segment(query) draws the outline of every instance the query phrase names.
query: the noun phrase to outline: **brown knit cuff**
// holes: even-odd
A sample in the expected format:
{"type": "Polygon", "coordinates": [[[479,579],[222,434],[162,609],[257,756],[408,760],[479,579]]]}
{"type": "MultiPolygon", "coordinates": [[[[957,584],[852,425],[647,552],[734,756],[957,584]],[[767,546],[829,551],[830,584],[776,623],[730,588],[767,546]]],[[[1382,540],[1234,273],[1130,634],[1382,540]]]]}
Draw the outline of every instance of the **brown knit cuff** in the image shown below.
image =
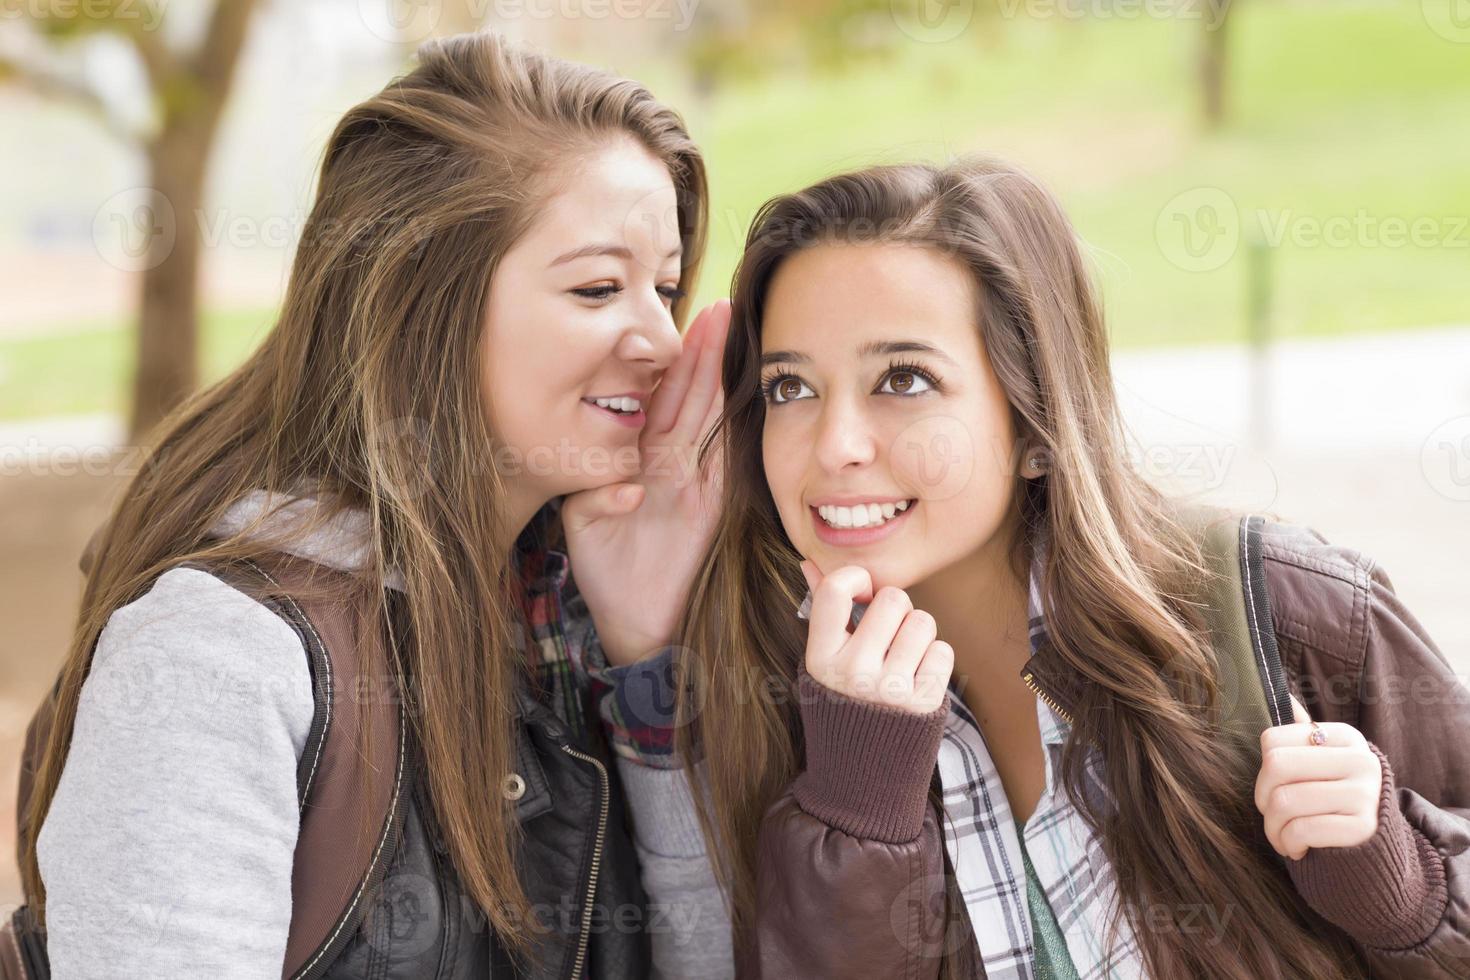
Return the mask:
{"type": "Polygon", "coordinates": [[[1385,949],[1402,949],[1418,944],[1431,933],[1444,916],[1448,895],[1443,858],[1427,838],[1409,823],[1397,804],[1395,779],[1389,761],[1374,743],[1367,743],[1383,767],[1377,829],[1370,839],[1352,847],[1311,848],[1300,861],[1286,858],[1288,871],[1299,893],[1317,913],[1342,928],[1361,945],[1385,949]]]}
{"type": "Polygon", "coordinates": [[[803,669],[798,675],[799,708],[804,729],[806,768],[792,784],[796,801],[806,813],[851,836],[889,843],[904,843],[916,839],[922,828],[929,788],[952,696],[948,692],[940,706],[925,714],[849,697],[819,683],[803,669]]]}

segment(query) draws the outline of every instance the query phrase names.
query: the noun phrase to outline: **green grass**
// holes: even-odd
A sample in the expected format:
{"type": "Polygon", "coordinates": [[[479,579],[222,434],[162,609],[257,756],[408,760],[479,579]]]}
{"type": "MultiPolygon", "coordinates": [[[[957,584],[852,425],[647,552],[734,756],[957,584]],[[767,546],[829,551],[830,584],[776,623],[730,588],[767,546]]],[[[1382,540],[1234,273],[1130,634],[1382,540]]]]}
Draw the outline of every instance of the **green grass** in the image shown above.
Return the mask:
{"type": "MultiPolygon", "coordinates": [[[[708,160],[712,184],[710,247],[698,298],[701,304],[725,294],[752,216],[769,196],[857,166],[980,151],[1010,157],[1040,174],[1061,198],[1094,258],[1115,345],[1190,344],[1244,337],[1247,257],[1244,236],[1231,259],[1202,272],[1181,268],[1155,230],[1161,213],[1176,195],[1198,187],[1223,190],[1246,230],[1264,213],[1268,223],[1306,229],[1330,221],[1428,220],[1440,241],[1430,246],[1380,244],[1354,234],[1344,246],[1283,242],[1271,255],[1275,328],[1279,336],[1328,336],[1360,331],[1470,322],[1470,229],[1457,226],[1470,215],[1470,43],[1453,43],[1430,30],[1420,4],[1285,4],[1263,1],[1236,5],[1231,19],[1230,121],[1222,131],[1205,134],[1198,121],[1192,57],[1202,29],[1197,21],[1118,18],[1085,22],[991,20],[946,45],[908,45],[898,56],[839,75],[817,73],[732,83],[703,102],[684,89],[669,65],[615,64],[682,108],[708,160]]],[[[0,417],[115,409],[123,403],[131,358],[127,334],[106,323],[44,339],[0,342],[0,417]]],[[[207,377],[229,368],[259,335],[268,313],[209,313],[205,327],[207,377]]],[[[1451,0],[1425,0],[1432,13],[1451,0]]]]}
{"type": "MultiPolygon", "coordinates": [[[[66,333],[0,343],[0,419],[120,411],[128,402],[135,355],[132,331],[99,323],[70,328],[66,333]]],[[[273,323],[274,311],[209,311],[203,316],[201,336],[201,371],[205,382],[223,376],[255,347],[273,323]]]]}

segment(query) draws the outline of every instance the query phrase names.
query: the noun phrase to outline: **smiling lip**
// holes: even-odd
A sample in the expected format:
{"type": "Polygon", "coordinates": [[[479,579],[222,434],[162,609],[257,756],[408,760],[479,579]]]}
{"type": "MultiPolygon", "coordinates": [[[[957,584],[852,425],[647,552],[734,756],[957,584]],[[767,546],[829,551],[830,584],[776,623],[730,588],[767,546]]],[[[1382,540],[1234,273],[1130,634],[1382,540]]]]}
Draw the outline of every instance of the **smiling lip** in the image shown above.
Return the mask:
{"type": "Polygon", "coordinates": [[[604,394],[581,399],[584,404],[602,416],[629,428],[641,428],[647,421],[646,409],[642,408],[632,413],[619,413],[595,404],[594,398],[611,399],[625,397],[637,400],[641,406],[647,406],[648,396],[647,392],[629,391],[628,392],[604,394]]]}
{"type": "Polygon", "coordinates": [[[842,547],[853,547],[871,544],[889,537],[905,524],[908,517],[919,505],[919,501],[913,498],[879,498],[848,496],[825,498],[809,504],[808,510],[818,538],[826,544],[842,547]],[[851,506],[860,503],[897,503],[906,500],[911,501],[907,509],[881,524],[856,528],[836,528],[827,524],[819,514],[818,507],[826,505],[851,506]]]}

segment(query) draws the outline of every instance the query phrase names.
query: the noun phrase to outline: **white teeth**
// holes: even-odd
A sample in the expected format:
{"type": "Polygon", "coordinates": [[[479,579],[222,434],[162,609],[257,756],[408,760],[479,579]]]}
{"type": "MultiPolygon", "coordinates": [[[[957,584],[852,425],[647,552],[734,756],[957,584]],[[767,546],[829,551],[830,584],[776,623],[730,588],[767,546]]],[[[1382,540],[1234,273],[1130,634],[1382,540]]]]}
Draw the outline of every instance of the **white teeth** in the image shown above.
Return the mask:
{"type": "Polygon", "coordinates": [[[591,400],[599,406],[623,413],[634,413],[641,409],[641,404],[638,400],[628,397],[619,397],[615,398],[595,398],[591,400]]]}
{"type": "Polygon", "coordinates": [[[822,505],[817,508],[819,515],[830,526],[841,528],[859,528],[878,525],[884,523],[907,510],[910,501],[903,501],[896,503],[873,503],[848,506],[822,505]]]}

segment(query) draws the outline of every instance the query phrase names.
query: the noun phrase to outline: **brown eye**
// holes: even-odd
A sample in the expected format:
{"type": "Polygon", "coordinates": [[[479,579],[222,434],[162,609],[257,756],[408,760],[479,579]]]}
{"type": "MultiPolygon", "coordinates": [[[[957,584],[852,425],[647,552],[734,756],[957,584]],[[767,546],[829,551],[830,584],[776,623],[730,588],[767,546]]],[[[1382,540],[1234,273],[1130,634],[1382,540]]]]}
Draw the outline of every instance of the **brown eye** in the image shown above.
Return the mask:
{"type": "Polygon", "coordinates": [[[937,385],[935,381],[921,370],[909,368],[897,367],[890,369],[884,376],[883,381],[876,393],[906,396],[917,396],[936,389],[937,385]]]}
{"type": "Polygon", "coordinates": [[[802,385],[798,379],[792,378],[786,378],[781,381],[777,388],[777,393],[782,400],[787,400],[794,399],[800,396],[802,385]]]}

